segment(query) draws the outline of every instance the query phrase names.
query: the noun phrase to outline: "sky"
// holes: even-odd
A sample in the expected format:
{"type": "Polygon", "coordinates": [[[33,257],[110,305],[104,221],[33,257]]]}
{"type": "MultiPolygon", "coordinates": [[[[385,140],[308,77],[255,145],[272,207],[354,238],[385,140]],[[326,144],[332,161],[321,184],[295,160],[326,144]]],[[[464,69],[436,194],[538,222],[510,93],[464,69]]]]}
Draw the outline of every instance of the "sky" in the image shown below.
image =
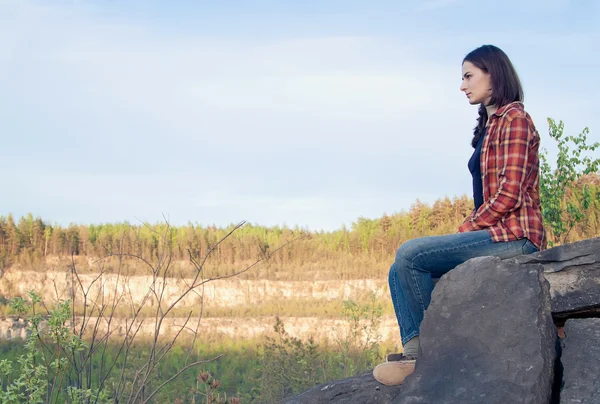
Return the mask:
{"type": "Polygon", "coordinates": [[[407,210],[418,199],[429,204],[440,198],[473,194],[467,162],[473,150],[469,145],[478,112],[459,90],[462,58],[479,45],[493,44],[503,49],[515,65],[525,89],[525,105],[551,155],[557,149],[548,135],[547,117],[564,121],[567,135],[590,127],[589,142],[600,140],[600,116],[596,99],[600,92],[600,2],[595,0],[493,1],[453,0],[360,1],[348,0],[293,1],[252,0],[240,1],[70,0],[0,0],[0,215],[33,213],[51,224],[159,221],[165,217],[173,225],[192,223],[223,226],[245,220],[258,225],[300,227],[315,230],[331,230],[350,225],[360,217],[374,218],[407,210]]]}

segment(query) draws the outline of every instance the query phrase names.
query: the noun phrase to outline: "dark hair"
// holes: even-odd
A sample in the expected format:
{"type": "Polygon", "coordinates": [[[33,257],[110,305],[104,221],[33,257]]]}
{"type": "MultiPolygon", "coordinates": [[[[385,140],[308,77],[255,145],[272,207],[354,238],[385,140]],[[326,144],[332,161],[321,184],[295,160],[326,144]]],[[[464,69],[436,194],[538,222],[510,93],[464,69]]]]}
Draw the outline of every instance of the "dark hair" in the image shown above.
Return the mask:
{"type": "MultiPolygon", "coordinates": [[[[523,101],[523,91],[520,80],[516,71],[509,58],[502,50],[495,46],[491,45],[484,45],[467,54],[463,59],[463,63],[467,61],[490,75],[492,94],[489,105],[494,105],[499,108],[509,103],[516,101],[523,101]]],[[[474,129],[474,136],[472,142],[474,149],[483,132],[488,118],[487,113],[486,106],[482,103],[479,108],[479,114],[477,126],[474,129]]]]}

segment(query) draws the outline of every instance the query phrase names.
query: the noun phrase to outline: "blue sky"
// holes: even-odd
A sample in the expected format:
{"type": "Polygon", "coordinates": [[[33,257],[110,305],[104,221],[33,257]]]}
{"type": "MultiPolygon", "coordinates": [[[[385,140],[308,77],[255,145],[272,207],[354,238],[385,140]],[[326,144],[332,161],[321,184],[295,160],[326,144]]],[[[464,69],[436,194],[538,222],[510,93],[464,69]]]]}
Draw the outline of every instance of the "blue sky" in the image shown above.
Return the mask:
{"type": "Polygon", "coordinates": [[[314,229],[335,229],[362,217],[375,217],[408,209],[417,198],[426,202],[471,193],[471,180],[466,165],[472,151],[469,144],[477,113],[459,90],[462,57],[477,46],[490,42],[504,49],[517,68],[525,88],[525,103],[542,137],[542,146],[554,150],[547,133],[546,117],[564,120],[568,134],[590,127],[590,141],[600,141],[600,121],[596,99],[600,91],[600,28],[600,2],[589,0],[479,2],[455,0],[387,1],[52,1],[0,0],[0,214],[32,214],[60,224],[161,220],[163,213],[174,224],[192,223],[226,225],[243,219],[261,225],[297,225],[314,229]]]}

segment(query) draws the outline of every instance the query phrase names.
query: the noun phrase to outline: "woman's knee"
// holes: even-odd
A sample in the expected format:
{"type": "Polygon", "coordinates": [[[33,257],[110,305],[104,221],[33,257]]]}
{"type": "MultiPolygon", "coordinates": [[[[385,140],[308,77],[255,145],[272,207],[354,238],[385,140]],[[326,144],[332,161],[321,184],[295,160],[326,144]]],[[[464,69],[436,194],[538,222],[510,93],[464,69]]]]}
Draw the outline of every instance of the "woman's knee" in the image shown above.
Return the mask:
{"type": "Polygon", "coordinates": [[[415,258],[422,250],[423,244],[421,239],[412,239],[403,243],[397,250],[395,259],[396,263],[403,262],[412,262],[415,258]]]}

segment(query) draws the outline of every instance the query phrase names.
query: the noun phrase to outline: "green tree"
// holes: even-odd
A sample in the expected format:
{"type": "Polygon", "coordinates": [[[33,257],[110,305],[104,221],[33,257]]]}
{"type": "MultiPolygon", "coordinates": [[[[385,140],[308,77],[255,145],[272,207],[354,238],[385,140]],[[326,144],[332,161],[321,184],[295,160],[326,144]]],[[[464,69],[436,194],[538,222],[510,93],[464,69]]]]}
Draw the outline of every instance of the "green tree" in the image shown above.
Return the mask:
{"type": "Polygon", "coordinates": [[[564,136],[564,125],[561,120],[557,125],[553,119],[548,118],[550,137],[557,142],[558,150],[555,168],[550,164],[547,150],[543,149],[540,155],[540,197],[542,204],[542,212],[546,228],[550,230],[548,241],[550,246],[566,243],[572,229],[583,220],[585,211],[592,205],[594,197],[588,184],[582,184],[581,197],[576,200],[570,197],[576,192],[576,185],[582,176],[597,173],[600,165],[600,158],[593,158],[589,155],[600,146],[600,141],[588,145],[587,138],[590,130],[586,127],[577,136],[564,136]]]}

